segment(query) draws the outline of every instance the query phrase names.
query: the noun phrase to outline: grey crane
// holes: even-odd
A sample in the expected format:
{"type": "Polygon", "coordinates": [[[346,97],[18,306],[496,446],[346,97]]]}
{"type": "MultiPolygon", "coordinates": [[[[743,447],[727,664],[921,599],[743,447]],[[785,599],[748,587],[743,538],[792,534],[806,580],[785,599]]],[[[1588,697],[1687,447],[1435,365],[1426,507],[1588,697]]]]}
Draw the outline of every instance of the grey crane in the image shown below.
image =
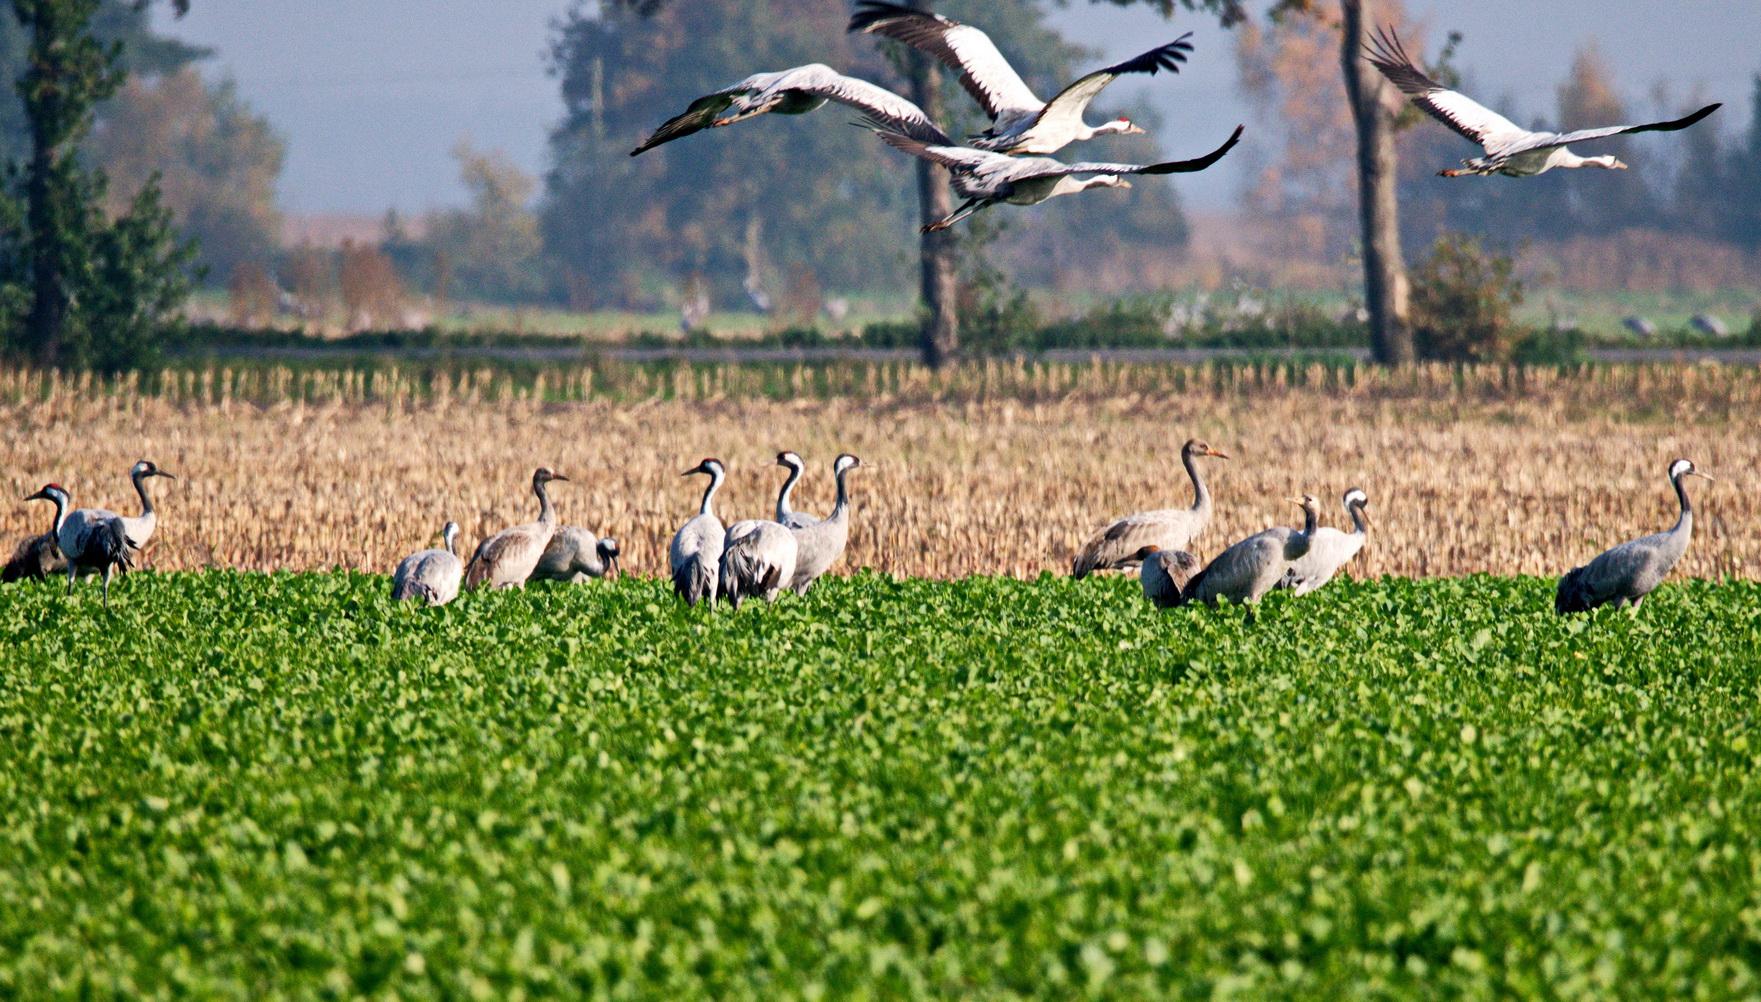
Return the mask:
{"type": "Polygon", "coordinates": [[[1212,497],[1200,473],[1196,460],[1201,457],[1229,459],[1228,455],[1197,439],[1189,439],[1181,448],[1181,460],[1194,489],[1194,502],[1190,508],[1144,511],[1123,517],[1097,531],[1081,547],[1072,562],[1072,578],[1080,579],[1097,570],[1128,568],[1138,562],[1137,552],[1149,544],[1168,551],[1184,550],[1208,525],[1213,511],[1212,497]]]}
{"type": "Polygon", "coordinates": [[[845,453],[838,456],[834,462],[834,473],[837,489],[836,500],[833,511],[828,517],[805,528],[792,530],[798,544],[799,558],[788,586],[798,594],[805,594],[816,580],[820,577],[839,559],[847,545],[849,524],[849,497],[846,477],[850,472],[863,466],[861,460],[854,455],[845,453]]]}
{"type": "Polygon", "coordinates": [[[790,499],[792,491],[804,473],[805,463],[799,455],[792,451],[786,450],[778,453],[776,461],[777,465],[788,468],[790,472],[780,490],[776,508],[776,522],[792,529],[803,529],[821,521],[813,516],[792,509],[790,499]]]}
{"type": "Polygon", "coordinates": [[[813,112],[831,100],[849,106],[889,129],[933,143],[947,144],[951,141],[916,104],[885,89],[861,79],[840,74],[824,64],[813,63],[781,71],[754,74],[730,86],[694,100],[683,113],[665,122],[630,154],[635,156],[661,145],[706,129],[726,126],[766,113],[797,115],[813,112]]]}
{"type": "Polygon", "coordinates": [[[1392,31],[1379,31],[1365,53],[1369,61],[1418,107],[1460,135],[1483,147],[1484,157],[1463,160],[1464,168],[1440,171],[1441,177],[1500,175],[1529,178],[1555,168],[1598,167],[1608,169],[1626,169],[1627,165],[1611,155],[1581,157],[1569,150],[1567,145],[1631,133],[1680,130],[1690,127],[1722,106],[1714,103],[1678,120],[1631,126],[1615,126],[1562,133],[1535,132],[1523,128],[1460,93],[1442,86],[1417,67],[1392,31]]]}
{"type": "Polygon", "coordinates": [[[550,580],[574,583],[587,579],[617,576],[621,549],[617,541],[609,537],[600,539],[592,532],[577,526],[562,526],[556,529],[529,580],[550,580]]]}
{"type": "Polygon", "coordinates": [[[392,595],[393,600],[422,599],[431,607],[447,605],[458,595],[464,572],[463,566],[456,552],[455,542],[461,528],[456,522],[447,521],[441,530],[443,548],[418,551],[401,561],[394,573],[392,595]]]}
{"type": "Polygon", "coordinates": [[[1224,599],[1237,603],[1254,604],[1274,588],[1292,563],[1307,553],[1317,523],[1318,503],[1311,494],[1288,500],[1301,506],[1305,514],[1305,524],[1302,530],[1279,527],[1267,529],[1233,545],[1215,558],[1190,580],[1182,594],[1181,605],[1199,602],[1214,606],[1224,599]]]}
{"type": "Polygon", "coordinates": [[[727,532],[713,509],[714,495],[725,479],[725,466],[718,458],[707,458],[681,475],[706,474],[711,479],[703,495],[699,514],[686,522],[674,536],[669,549],[669,560],[675,592],[693,608],[699,601],[707,601],[712,608],[717,596],[721,564],[727,532]]]}
{"type": "Polygon", "coordinates": [[[1684,482],[1687,476],[1698,476],[1713,482],[1712,476],[1697,470],[1688,459],[1677,459],[1668,467],[1668,477],[1679,501],[1680,513],[1677,522],[1670,530],[1623,543],[1601,554],[1585,566],[1574,568],[1559,581],[1556,594],[1556,612],[1561,614],[1587,611],[1606,604],[1637,607],[1661,582],[1686,551],[1692,533],[1693,513],[1684,482]]]}
{"type": "Polygon", "coordinates": [[[960,83],[993,121],[988,129],[967,138],[970,145],[979,149],[1014,154],[1050,154],[1073,142],[1110,134],[1141,134],[1145,131],[1123,116],[1092,127],[1083,120],[1087,107],[1111,82],[1128,73],[1153,75],[1164,69],[1176,74],[1192,50],[1191,33],[1122,62],[1086,74],[1057,93],[1050,102],[1041,101],[982,30],[933,13],[882,0],[862,0],[848,25],[848,32],[878,34],[929,53],[958,74],[960,83]]]}
{"type": "Polygon", "coordinates": [[[774,602],[780,591],[791,583],[796,571],[799,554],[796,532],[776,522],[760,520],[743,520],[728,528],[719,570],[719,590],[736,611],[745,596],[760,596],[767,602],[774,602]]]}
{"type": "Polygon", "coordinates": [[[537,521],[517,525],[493,534],[480,542],[465,569],[464,586],[474,591],[486,586],[495,589],[522,588],[545,551],[555,527],[555,512],[548,495],[547,484],[556,481],[566,482],[569,478],[540,466],[532,476],[532,489],[541,504],[537,521]]]}
{"type": "Polygon", "coordinates": [[[1140,586],[1146,598],[1160,610],[1177,606],[1188,583],[1202,565],[1194,554],[1179,550],[1164,550],[1154,545],[1145,545],[1134,556],[1141,563],[1140,586]]]}
{"type": "Polygon", "coordinates": [[[1369,518],[1365,509],[1368,497],[1361,488],[1354,487],[1344,493],[1342,503],[1355,528],[1350,534],[1331,527],[1317,527],[1310,541],[1308,552],[1292,564],[1278,583],[1278,588],[1291,588],[1298,597],[1315,591],[1329,582],[1341,567],[1355,557],[1366,543],[1369,518]]]}
{"type": "Polygon", "coordinates": [[[156,477],[175,479],[172,475],[161,470],[152,461],[142,460],[132,466],[129,475],[142,506],[142,514],[138,516],[126,516],[107,509],[81,509],[68,513],[66,520],[70,532],[83,537],[87,533],[89,524],[101,521],[119,520],[127,539],[138,549],[146,545],[156,528],[156,509],[144,483],[147,478],[156,477]]]}
{"type": "MultiPolygon", "coordinates": [[[[68,561],[60,551],[57,541],[57,532],[63,507],[58,505],[49,530],[39,535],[28,537],[20,541],[11,557],[0,572],[0,584],[22,580],[38,580],[65,573],[68,568],[68,561]]],[[[45,496],[40,492],[25,500],[37,499],[45,496]]]]}
{"type": "Polygon", "coordinates": [[[102,575],[104,603],[108,608],[108,590],[113,572],[119,568],[126,569],[131,566],[130,550],[139,548],[126,534],[119,517],[102,518],[98,510],[80,509],[68,514],[71,498],[64,488],[51,483],[24,500],[50,500],[56,507],[54,530],[58,547],[67,559],[68,594],[71,595],[76,575],[83,570],[92,570],[102,575]],[[76,523],[72,515],[81,516],[76,523]]]}
{"type": "Polygon", "coordinates": [[[949,216],[920,227],[923,233],[943,230],[972,213],[998,203],[1033,205],[1051,198],[1097,187],[1130,187],[1122,175],[1157,175],[1203,171],[1217,162],[1237,144],[1243,129],[1239,126],[1221,147],[1199,158],[1147,165],[1101,162],[1064,163],[1047,157],[1017,157],[982,150],[931,143],[880,128],[874,129],[883,141],[897,149],[948,168],[955,191],[966,201],[949,216]]]}

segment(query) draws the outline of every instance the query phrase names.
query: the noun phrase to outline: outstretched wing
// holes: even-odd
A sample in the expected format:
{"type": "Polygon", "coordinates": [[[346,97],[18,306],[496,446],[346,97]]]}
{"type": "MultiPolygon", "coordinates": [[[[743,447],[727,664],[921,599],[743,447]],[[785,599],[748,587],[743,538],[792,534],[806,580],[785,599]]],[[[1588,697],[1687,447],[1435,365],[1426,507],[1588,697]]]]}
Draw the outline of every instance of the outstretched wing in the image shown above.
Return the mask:
{"type": "Polygon", "coordinates": [[[1046,165],[1036,165],[1032,170],[1010,175],[1012,179],[1083,174],[1131,174],[1154,175],[1195,172],[1205,170],[1223,158],[1239,141],[1244,127],[1238,125],[1227,141],[1214,151],[1196,159],[1141,165],[1100,162],[1080,162],[1069,164],[1058,164],[1054,161],[1046,161],[1046,165]]]}
{"type": "Polygon", "coordinates": [[[1676,131],[1690,127],[1708,116],[1722,106],[1716,102],[1678,120],[1633,126],[1615,126],[1584,130],[1560,134],[1531,134],[1529,140],[1508,148],[1500,148],[1499,153],[1505,156],[1536,149],[1563,146],[1630,133],[1676,131]]]}
{"type": "Polygon", "coordinates": [[[1495,141],[1502,136],[1507,142],[1531,134],[1503,116],[1457,92],[1446,88],[1423,73],[1406,53],[1397,35],[1391,30],[1378,30],[1365,51],[1367,60],[1416,105],[1460,135],[1491,150],[1491,145],[1504,145],[1495,141]]]}
{"type": "Polygon", "coordinates": [[[927,52],[960,74],[959,82],[992,119],[1033,115],[1044,106],[983,30],[931,13],[880,0],[862,0],[848,25],[848,32],[877,34],[927,52]]]}
{"type": "Polygon", "coordinates": [[[1087,74],[1065,88],[1051,99],[1039,113],[1035,122],[1053,125],[1073,124],[1080,120],[1089,103],[1105,88],[1121,75],[1142,73],[1154,75],[1164,68],[1176,74],[1192,48],[1189,32],[1173,42],[1141,54],[1123,62],[1087,74]]]}
{"type": "Polygon", "coordinates": [[[718,115],[732,104],[736,95],[749,92],[750,88],[737,86],[700,97],[691,103],[686,111],[666,121],[629,155],[636,156],[658,146],[711,127],[718,115]]]}
{"type": "Polygon", "coordinates": [[[896,149],[960,172],[974,172],[989,166],[995,167],[1020,162],[1029,162],[998,153],[947,144],[933,144],[880,127],[878,123],[871,123],[874,130],[884,142],[896,149]]]}
{"type": "Polygon", "coordinates": [[[779,83],[782,87],[815,95],[859,110],[867,121],[879,128],[911,137],[929,144],[952,145],[952,141],[916,104],[893,92],[862,79],[841,74],[823,65],[815,64],[792,71],[779,83]]]}

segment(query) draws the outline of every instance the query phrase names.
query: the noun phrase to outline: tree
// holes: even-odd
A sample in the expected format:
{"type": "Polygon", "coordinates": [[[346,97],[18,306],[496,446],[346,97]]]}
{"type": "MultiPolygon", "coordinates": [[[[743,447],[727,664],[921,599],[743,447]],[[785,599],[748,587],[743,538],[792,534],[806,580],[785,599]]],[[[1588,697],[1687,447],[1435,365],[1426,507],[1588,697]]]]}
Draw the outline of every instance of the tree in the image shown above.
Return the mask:
{"type": "MultiPolygon", "coordinates": [[[[1415,357],[1407,319],[1406,278],[1399,247],[1393,115],[1384,98],[1385,85],[1376,71],[1361,56],[1368,28],[1376,20],[1365,7],[1374,0],[1340,0],[1336,11],[1324,0],[1268,0],[1268,17],[1307,16],[1328,19],[1339,17],[1342,75],[1357,134],[1357,158],[1366,301],[1371,317],[1372,347],[1377,361],[1386,364],[1406,364],[1415,357]]],[[[1216,14],[1225,28],[1246,21],[1249,13],[1244,0],[1105,0],[1121,7],[1143,2],[1169,17],[1178,9],[1216,14]]]]}
{"type": "Polygon", "coordinates": [[[1725,231],[1731,239],[1750,249],[1761,248],[1761,73],[1755,77],[1750,122],[1747,133],[1738,149],[1730,156],[1727,180],[1730,195],[1723,207],[1729,212],[1725,231]]]}
{"type": "Polygon", "coordinates": [[[5,230],[7,271],[21,289],[0,297],[0,302],[24,303],[23,316],[6,318],[7,353],[28,356],[40,364],[92,366],[113,370],[137,364],[151,348],[150,336],[188,292],[187,267],[194,249],[177,242],[156,184],[148,183],[119,217],[108,221],[100,208],[106,191],[106,177],[81,165],[77,146],[91,129],[95,106],[115,93],[126,77],[120,43],[102,44],[91,31],[101,0],[12,0],[13,13],[27,34],[26,69],[16,85],[31,139],[20,183],[15,163],[6,198],[22,188],[21,226],[5,230]]]}
{"type": "Polygon", "coordinates": [[[388,220],[385,249],[411,276],[420,276],[440,301],[450,294],[495,301],[529,301],[545,292],[545,278],[541,265],[542,240],[538,219],[529,206],[538,183],[503,154],[479,152],[463,140],[452,150],[460,168],[460,179],[471,195],[471,208],[432,213],[424,219],[426,234],[418,240],[406,236],[395,217],[388,220]]]}
{"type": "Polygon", "coordinates": [[[129,200],[157,176],[166,205],[176,214],[182,234],[199,242],[202,262],[219,281],[229,281],[235,270],[248,264],[258,266],[272,259],[280,240],[281,218],[276,203],[276,187],[283,161],[284,145],[269,123],[241,100],[231,82],[209,85],[191,65],[170,72],[133,75],[116,96],[104,105],[83,151],[110,180],[105,210],[114,217],[124,211],[129,200]]]}
{"type": "MultiPolygon", "coordinates": [[[[945,229],[920,234],[921,297],[926,311],[920,344],[925,365],[938,369],[957,351],[958,343],[957,268],[953,233],[945,229]]],[[[951,215],[953,207],[947,169],[919,158],[915,165],[921,221],[926,225],[951,215]]],[[[940,65],[931,55],[913,49],[908,62],[912,99],[934,121],[944,121],[940,65]]],[[[914,9],[927,10],[932,6],[930,0],[909,0],[914,9]]]]}

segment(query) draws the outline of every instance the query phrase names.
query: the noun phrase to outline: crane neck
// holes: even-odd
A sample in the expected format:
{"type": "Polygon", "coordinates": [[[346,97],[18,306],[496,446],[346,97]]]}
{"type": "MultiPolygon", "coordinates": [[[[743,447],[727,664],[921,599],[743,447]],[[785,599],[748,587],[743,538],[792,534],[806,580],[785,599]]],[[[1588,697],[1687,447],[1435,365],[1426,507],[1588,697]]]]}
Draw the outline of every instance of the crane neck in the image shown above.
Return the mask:
{"type": "Polygon", "coordinates": [[[721,485],[725,474],[719,468],[710,472],[711,480],[704,493],[701,504],[700,511],[702,515],[714,516],[713,505],[713,497],[721,485]]]}
{"type": "Polygon", "coordinates": [[[1691,527],[1693,513],[1691,503],[1685,487],[1686,473],[1672,479],[1672,484],[1677,495],[1680,507],[1680,515],[1676,524],[1675,531],[1681,530],[1685,527],[1691,527]]]}
{"type": "Polygon", "coordinates": [[[835,479],[836,485],[836,499],[831,518],[840,518],[844,516],[848,507],[848,496],[846,480],[848,472],[855,466],[845,466],[837,472],[835,479]]]}
{"type": "Polygon", "coordinates": [[[1366,535],[1368,526],[1367,520],[1364,513],[1364,505],[1360,502],[1355,502],[1347,508],[1354,527],[1354,535],[1366,535]]]}
{"type": "Polygon", "coordinates": [[[456,555],[455,543],[458,533],[456,529],[450,529],[443,532],[443,547],[447,553],[456,555]]]}
{"type": "Polygon", "coordinates": [[[1209,511],[1213,501],[1196,463],[1196,456],[1189,452],[1183,452],[1182,461],[1193,485],[1194,493],[1194,502],[1191,509],[1195,512],[1209,511]]]}
{"type": "Polygon", "coordinates": [[[789,474],[781,488],[776,507],[776,521],[781,524],[792,511],[790,497],[792,490],[802,476],[802,471],[801,467],[790,465],[789,474]]]}
{"type": "Polygon", "coordinates": [[[52,536],[58,539],[60,531],[64,523],[67,501],[63,496],[50,494],[49,498],[55,506],[55,512],[50,532],[52,536]]]}
{"type": "Polygon", "coordinates": [[[545,480],[534,477],[533,489],[540,502],[540,510],[538,518],[538,522],[545,525],[554,525],[556,520],[553,506],[548,494],[547,486],[545,480]]]}
{"type": "Polygon", "coordinates": [[[142,504],[142,517],[150,516],[156,513],[154,504],[145,487],[145,475],[142,471],[131,472],[131,480],[142,504]]]}

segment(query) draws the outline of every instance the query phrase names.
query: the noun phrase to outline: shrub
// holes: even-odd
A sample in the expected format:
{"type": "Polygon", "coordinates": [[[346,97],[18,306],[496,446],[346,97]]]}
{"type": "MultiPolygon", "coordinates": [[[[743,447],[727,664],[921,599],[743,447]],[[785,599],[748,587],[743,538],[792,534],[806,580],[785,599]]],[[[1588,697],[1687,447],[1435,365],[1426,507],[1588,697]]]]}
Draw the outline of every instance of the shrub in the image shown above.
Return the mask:
{"type": "Polygon", "coordinates": [[[1487,252],[1477,239],[1460,234],[1445,234],[1437,239],[1428,258],[1413,270],[1410,316],[1418,353],[1425,358],[1458,361],[1484,361],[1508,358],[1520,333],[1513,319],[1513,309],[1524,301],[1523,283],[1515,277],[1515,262],[1511,256],[1487,252]]]}

